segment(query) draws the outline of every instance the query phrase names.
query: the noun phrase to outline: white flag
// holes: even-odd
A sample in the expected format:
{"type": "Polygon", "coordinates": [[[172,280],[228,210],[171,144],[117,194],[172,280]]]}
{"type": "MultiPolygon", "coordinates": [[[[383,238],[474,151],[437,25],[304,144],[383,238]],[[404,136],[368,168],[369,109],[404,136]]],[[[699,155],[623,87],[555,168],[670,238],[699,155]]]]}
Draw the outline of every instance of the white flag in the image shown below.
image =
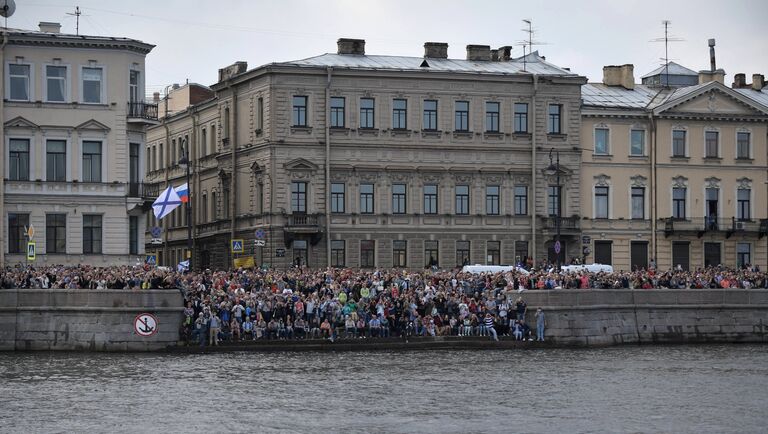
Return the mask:
{"type": "Polygon", "coordinates": [[[182,203],[178,195],[173,187],[170,186],[162,192],[158,198],[154,201],[153,205],[154,214],[157,219],[161,219],[170,213],[182,203]]]}

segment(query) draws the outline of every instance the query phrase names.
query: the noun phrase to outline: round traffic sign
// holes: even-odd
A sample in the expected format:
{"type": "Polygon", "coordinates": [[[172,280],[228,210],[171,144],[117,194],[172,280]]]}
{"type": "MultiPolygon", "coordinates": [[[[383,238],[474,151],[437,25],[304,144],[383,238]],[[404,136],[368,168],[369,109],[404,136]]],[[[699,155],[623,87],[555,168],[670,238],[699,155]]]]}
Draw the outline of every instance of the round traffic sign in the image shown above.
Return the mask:
{"type": "Polygon", "coordinates": [[[554,246],[554,250],[556,254],[559,254],[561,250],[561,244],[559,240],[555,242],[554,246]]]}
{"type": "Polygon", "coordinates": [[[255,232],[255,238],[259,239],[263,239],[265,236],[266,235],[264,230],[262,229],[257,229],[255,232]]]}
{"type": "Polygon", "coordinates": [[[139,335],[145,337],[149,337],[157,333],[158,326],[158,322],[156,317],[152,314],[148,313],[141,313],[135,317],[133,327],[134,325],[134,331],[139,335]]]}

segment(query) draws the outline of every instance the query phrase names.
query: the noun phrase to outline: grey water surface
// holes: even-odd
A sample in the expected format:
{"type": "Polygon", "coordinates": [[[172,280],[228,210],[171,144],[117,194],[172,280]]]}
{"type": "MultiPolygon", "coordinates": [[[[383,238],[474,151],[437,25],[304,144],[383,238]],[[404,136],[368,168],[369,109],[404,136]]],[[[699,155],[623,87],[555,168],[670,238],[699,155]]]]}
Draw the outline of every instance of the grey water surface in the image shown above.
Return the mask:
{"type": "Polygon", "coordinates": [[[5,353],[0,353],[0,431],[16,433],[37,432],[256,432],[414,432],[638,433],[643,432],[694,433],[768,433],[768,345],[692,345],[688,346],[630,346],[595,349],[563,349],[458,351],[169,354],[5,353]]]}

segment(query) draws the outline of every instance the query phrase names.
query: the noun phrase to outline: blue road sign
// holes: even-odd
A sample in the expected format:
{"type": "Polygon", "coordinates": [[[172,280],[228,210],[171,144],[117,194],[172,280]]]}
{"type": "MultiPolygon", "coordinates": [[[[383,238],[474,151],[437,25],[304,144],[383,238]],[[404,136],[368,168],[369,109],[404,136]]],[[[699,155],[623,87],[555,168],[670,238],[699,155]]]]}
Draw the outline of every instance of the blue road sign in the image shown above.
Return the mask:
{"type": "Polygon", "coordinates": [[[154,266],[157,264],[157,256],[155,255],[146,255],[145,263],[149,265],[154,266]]]}
{"type": "Polygon", "coordinates": [[[244,251],[244,244],[243,239],[235,239],[231,240],[231,249],[232,253],[243,253],[244,251]]]}

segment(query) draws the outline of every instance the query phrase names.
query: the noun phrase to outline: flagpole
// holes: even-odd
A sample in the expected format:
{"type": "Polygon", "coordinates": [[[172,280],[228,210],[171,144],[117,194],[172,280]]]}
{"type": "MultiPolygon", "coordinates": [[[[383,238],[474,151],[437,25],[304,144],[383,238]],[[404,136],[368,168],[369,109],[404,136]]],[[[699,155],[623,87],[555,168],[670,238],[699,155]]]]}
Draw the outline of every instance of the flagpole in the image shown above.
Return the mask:
{"type": "Polygon", "coordinates": [[[189,146],[185,139],[184,147],[185,151],[179,164],[186,164],[186,181],[188,192],[188,197],[185,209],[187,225],[187,259],[189,262],[189,268],[190,272],[193,268],[192,240],[192,224],[191,226],[192,218],[192,209],[190,175],[191,162],[189,159],[189,146]]]}

